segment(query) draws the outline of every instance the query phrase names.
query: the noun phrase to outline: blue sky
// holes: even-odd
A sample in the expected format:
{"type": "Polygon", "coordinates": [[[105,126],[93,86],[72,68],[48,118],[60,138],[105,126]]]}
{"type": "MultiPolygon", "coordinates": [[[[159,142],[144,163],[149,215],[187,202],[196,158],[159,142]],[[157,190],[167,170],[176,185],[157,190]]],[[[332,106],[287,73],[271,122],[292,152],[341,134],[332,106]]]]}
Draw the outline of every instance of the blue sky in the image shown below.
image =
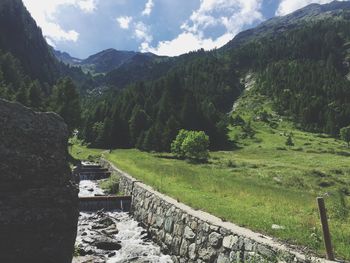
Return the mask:
{"type": "Polygon", "coordinates": [[[202,48],[208,50],[221,47],[241,31],[254,26],[267,19],[277,15],[284,15],[311,3],[328,3],[332,0],[49,0],[22,0],[27,8],[42,29],[47,41],[58,50],[65,51],[78,58],[85,58],[104,49],[113,48],[120,50],[132,50],[172,56],[178,55],[202,48]]]}

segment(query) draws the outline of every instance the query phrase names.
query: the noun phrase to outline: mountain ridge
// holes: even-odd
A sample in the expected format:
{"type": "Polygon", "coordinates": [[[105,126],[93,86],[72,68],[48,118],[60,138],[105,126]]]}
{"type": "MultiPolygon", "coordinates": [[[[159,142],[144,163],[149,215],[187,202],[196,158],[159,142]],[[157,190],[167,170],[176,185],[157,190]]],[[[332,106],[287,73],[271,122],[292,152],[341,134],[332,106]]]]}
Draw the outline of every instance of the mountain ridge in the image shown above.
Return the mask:
{"type": "Polygon", "coordinates": [[[151,53],[143,53],[135,51],[117,50],[113,48],[109,48],[101,51],[88,57],[84,59],[75,58],[66,52],[54,50],[54,53],[57,59],[66,64],[74,66],[80,66],[84,71],[98,74],[110,72],[124,65],[129,63],[133,63],[137,58],[140,60],[146,61],[150,59],[155,59],[161,57],[151,53]]]}

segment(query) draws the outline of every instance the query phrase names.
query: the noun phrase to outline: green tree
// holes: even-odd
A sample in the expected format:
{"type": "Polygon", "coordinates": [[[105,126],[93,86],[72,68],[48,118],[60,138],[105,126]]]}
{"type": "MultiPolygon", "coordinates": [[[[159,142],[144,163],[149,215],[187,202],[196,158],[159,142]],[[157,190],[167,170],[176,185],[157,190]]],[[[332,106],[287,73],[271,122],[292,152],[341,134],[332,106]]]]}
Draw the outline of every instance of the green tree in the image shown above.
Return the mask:
{"type": "Polygon", "coordinates": [[[73,82],[70,78],[63,78],[58,81],[53,90],[53,93],[51,97],[51,109],[62,117],[66,123],[70,134],[77,128],[79,127],[81,119],[81,112],[80,99],[76,87],[73,82]]]}
{"type": "Polygon", "coordinates": [[[204,162],[208,160],[209,154],[208,148],[209,146],[209,137],[202,131],[188,131],[181,129],[176,138],[171,145],[171,150],[174,155],[179,158],[187,158],[191,160],[204,162]]]}
{"type": "Polygon", "coordinates": [[[349,148],[350,146],[350,126],[346,126],[348,127],[342,127],[344,128],[340,129],[340,133],[341,139],[345,141],[346,142],[347,142],[349,148]]]}
{"type": "Polygon", "coordinates": [[[98,147],[100,143],[100,139],[103,135],[104,123],[102,122],[97,122],[93,124],[91,130],[92,136],[93,146],[98,147]]]}
{"type": "Polygon", "coordinates": [[[28,94],[27,89],[26,89],[23,87],[21,87],[18,91],[15,96],[16,101],[17,101],[26,106],[28,106],[28,94]]]}
{"type": "Polygon", "coordinates": [[[138,138],[142,132],[143,131],[147,130],[150,124],[151,120],[147,113],[139,106],[137,105],[134,109],[131,118],[129,122],[129,127],[132,143],[134,145],[138,142],[138,138]]]}
{"type": "Polygon", "coordinates": [[[142,150],[148,151],[157,150],[159,146],[159,139],[157,131],[155,126],[152,126],[145,134],[143,143],[142,148],[142,150]]]}
{"type": "Polygon", "coordinates": [[[183,158],[185,157],[185,153],[183,150],[182,145],[187,136],[189,132],[189,131],[183,129],[179,131],[178,135],[177,135],[175,140],[172,142],[171,147],[171,152],[178,158],[183,158]]]}
{"type": "Polygon", "coordinates": [[[185,153],[186,158],[197,161],[204,162],[208,160],[209,154],[208,148],[209,146],[209,137],[202,131],[196,132],[198,131],[190,131],[187,135],[185,139],[182,144],[182,149],[185,153]]]}
{"type": "Polygon", "coordinates": [[[235,116],[231,116],[230,120],[229,120],[231,125],[234,126],[243,126],[245,123],[244,119],[239,115],[239,114],[235,116]]]}
{"type": "Polygon", "coordinates": [[[40,110],[42,107],[43,100],[42,96],[42,92],[40,87],[40,83],[38,81],[34,81],[30,86],[29,88],[29,92],[28,96],[29,102],[30,107],[36,110],[40,110]]]}
{"type": "Polygon", "coordinates": [[[294,146],[294,144],[293,139],[291,134],[289,134],[285,143],[287,146],[294,146]]]}
{"type": "Polygon", "coordinates": [[[246,137],[253,138],[255,136],[255,132],[253,128],[252,127],[250,120],[249,122],[245,123],[242,127],[243,134],[242,134],[246,139],[246,137]]]}
{"type": "Polygon", "coordinates": [[[167,121],[163,131],[162,137],[162,141],[163,149],[167,151],[169,151],[171,147],[171,143],[175,138],[179,130],[180,125],[179,123],[173,115],[167,121]]]}

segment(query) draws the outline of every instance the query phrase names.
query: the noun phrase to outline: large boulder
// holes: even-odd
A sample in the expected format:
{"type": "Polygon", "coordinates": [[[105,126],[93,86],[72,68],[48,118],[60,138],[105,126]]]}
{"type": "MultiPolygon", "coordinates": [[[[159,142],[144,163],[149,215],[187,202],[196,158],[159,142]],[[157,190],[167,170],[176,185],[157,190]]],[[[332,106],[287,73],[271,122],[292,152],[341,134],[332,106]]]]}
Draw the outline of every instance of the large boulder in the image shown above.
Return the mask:
{"type": "Polygon", "coordinates": [[[66,125],[60,117],[53,113],[37,113],[17,103],[12,103],[0,99],[0,262],[10,263],[15,262],[71,263],[77,229],[78,213],[78,190],[72,179],[68,161],[67,144],[68,134],[66,125]]]}

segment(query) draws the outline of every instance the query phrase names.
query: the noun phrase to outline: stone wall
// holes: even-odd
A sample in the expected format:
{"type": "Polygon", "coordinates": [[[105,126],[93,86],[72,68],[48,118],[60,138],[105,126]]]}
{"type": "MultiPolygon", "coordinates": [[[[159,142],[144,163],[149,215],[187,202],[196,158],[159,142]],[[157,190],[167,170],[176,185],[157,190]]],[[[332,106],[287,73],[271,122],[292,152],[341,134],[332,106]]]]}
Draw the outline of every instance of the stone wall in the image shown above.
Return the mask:
{"type": "Polygon", "coordinates": [[[173,256],[174,262],[196,262],[200,263],[205,262],[221,263],[240,262],[331,262],[323,259],[307,257],[268,237],[251,231],[228,222],[224,222],[220,219],[202,211],[195,210],[171,198],[153,190],[152,188],[138,181],[115,167],[104,160],[101,160],[102,165],[111,169],[112,171],[120,176],[120,190],[126,194],[132,194],[132,211],[134,218],[145,225],[148,229],[153,240],[161,247],[164,252],[173,256]]]}
{"type": "Polygon", "coordinates": [[[76,186],[72,181],[70,169],[67,160],[68,155],[67,148],[68,133],[66,125],[58,115],[51,113],[37,113],[17,103],[8,102],[0,99],[0,245],[0,262],[9,263],[17,262],[56,263],[71,263],[76,234],[78,215],[78,191],[76,186]]]}

